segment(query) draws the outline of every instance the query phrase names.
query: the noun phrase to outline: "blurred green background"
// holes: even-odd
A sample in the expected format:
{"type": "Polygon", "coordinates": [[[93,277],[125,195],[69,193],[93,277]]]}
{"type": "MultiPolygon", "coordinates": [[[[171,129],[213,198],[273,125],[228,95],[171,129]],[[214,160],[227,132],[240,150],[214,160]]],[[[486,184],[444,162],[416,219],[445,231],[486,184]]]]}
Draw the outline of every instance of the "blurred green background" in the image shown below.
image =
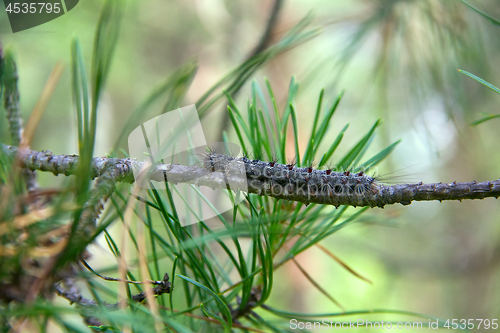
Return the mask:
{"type": "MultiPolygon", "coordinates": [[[[469,124],[482,117],[481,113],[499,112],[500,96],[456,70],[465,69],[500,87],[500,29],[458,1],[446,0],[309,0],[285,1],[270,40],[275,42],[310,11],[315,16],[312,25],[322,27],[322,33],[316,38],[277,57],[256,73],[254,79],[263,85],[265,76],[271,82],[280,105],[284,106],[290,80],[294,74],[300,85],[296,104],[302,148],[306,146],[320,90],[324,87],[327,106],[345,89],[345,94],[334,117],[334,125],[327,134],[331,142],[346,124],[351,123],[337,154],[347,151],[380,117],[383,121],[370,148],[372,155],[396,140],[403,140],[379,168],[378,173],[386,176],[388,182],[422,182],[483,181],[498,179],[500,162],[500,120],[494,119],[474,127],[469,124]]],[[[412,311],[447,319],[500,318],[500,202],[489,198],[483,201],[445,202],[423,202],[370,210],[355,224],[330,237],[323,245],[361,274],[373,281],[373,285],[357,279],[315,247],[295,259],[347,310],[380,308],[412,311]]],[[[171,0],[128,1],[111,72],[99,110],[95,156],[102,156],[109,152],[130,114],[151,90],[182,64],[195,60],[199,69],[183,105],[192,104],[226,72],[240,63],[251,53],[264,31],[273,1],[171,0]]],[[[90,65],[93,37],[102,2],[95,0],[82,0],[71,12],[49,23],[15,34],[10,33],[5,11],[0,7],[0,39],[4,47],[13,50],[17,60],[23,120],[28,118],[55,64],[60,60],[66,68],[35,134],[32,150],[50,150],[56,154],[77,154],[77,119],[72,99],[70,66],[70,40],[76,35],[81,42],[88,70],[90,65]]],[[[340,310],[312,286],[293,263],[289,263],[276,271],[272,300],[268,304],[282,310],[321,313],[340,310]]],[[[214,106],[202,122],[208,141],[219,138],[225,102],[214,106]]],[[[496,1],[471,1],[474,5],[496,18],[500,18],[500,8],[496,1]]],[[[55,188],[64,178],[39,173],[40,184],[55,188]]],[[[243,108],[251,94],[249,81],[237,96],[236,101],[243,108]]],[[[405,316],[359,316],[363,319],[405,321],[405,316]]],[[[5,143],[8,139],[5,120],[1,119],[1,135],[5,143]]],[[[235,132],[230,127],[229,136],[236,142],[235,132]]],[[[151,117],[163,112],[159,105],[151,117]]],[[[90,262],[98,268],[98,258],[90,262]]]]}

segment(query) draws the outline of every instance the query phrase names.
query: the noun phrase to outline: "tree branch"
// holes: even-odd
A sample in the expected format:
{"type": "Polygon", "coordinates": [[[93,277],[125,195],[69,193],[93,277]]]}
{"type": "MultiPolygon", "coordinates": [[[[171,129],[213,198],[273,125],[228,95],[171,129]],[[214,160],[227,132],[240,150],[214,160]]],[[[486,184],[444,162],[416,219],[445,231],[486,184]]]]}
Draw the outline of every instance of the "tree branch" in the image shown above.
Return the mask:
{"type": "Polygon", "coordinates": [[[264,50],[268,45],[271,39],[272,33],[276,25],[278,19],[279,13],[283,5],[284,0],[275,0],[271,9],[267,23],[264,31],[258,43],[252,51],[247,58],[248,59],[256,55],[264,50]]]}
{"type": "MultiPolygon", "coordinates": [[[[172,164],[155,164],[149,172],[149,179],[160,182],[167,181],[173,183],[187,183],[214,188],[227,188],[244,190],[249,193],[300,202],[307,204],[313,203],[333,205],[337,207],[341,205],[380,207],[398,203],[407,205],[414,201],[481,199],[489,197],[499,198],[500,194],[500,180],[484,182],[454,183],[441,183],[425,184],[421,182],[416,184],[401,184],[390,186],[375,182],[370,189],[360,193],[354,191],[349,193],[342,191],[338,193],[331,190],[327,191],[319,190],[317,185],[321,181],[312,179],[290,182],[288,191],[278,191],[263,178],[254,178],[250,171],[246,170],[246,174],[235,172],[212,172],[203,167],[172,164]]],[[[18,158],[22,166],[31,170],[48,171],[56,174],[75,175],[78,169],[79,157],[75,155],[54,155],[47,151],[40,152],[28,150],[20,153],[18,158]]],[[[93,177],[100,177],[107,172],[112,172],[112,180],[134,183],[133,169],[139,171],[145,163],[130,159],[103,158],[93,158],[92,166],[93,170],[93,177]]],[[[19,152],[16,147],[2,145],[3,152],[13,158],[19,152]]],[[[299,175],[303,168],[296,168],[299,175]]]]}
{"type": "Polygon", "coordinates": [[[0,45],[0,71],[1,85],[3,89],[4,108],[5,108],[7,120],[8,120],[9,128],[13,145],[17,146],[20,144],[22,135],[22,128],[19,110],[18,75],[16,65],[9,52],[5,58],[0,45]]]}
{"type": "MultiPolygon", "coordinates": [[[[75,303],[83,307],[88,308],[96,307],[100,304],[94,300],[89,300],[81,296],[77,290],[66,290],[62,287],[60,282],[54,284],[54,290],[56,294],[66,299],[71,303],[75,303]]],[[[153,281],[156,285],[153,289],[151,287],[152,295],[158,296],[166,293],[170,293],[171,289],[171,285],[168,274],[166,273],[162,281],[153,281]]],[[[131,299],[135,301],[140,302],[144,301],[147,297],[146,292],[140,292],[139,294],[133,295],[132,294],[131,299]]],[[[119,306],[119,302],[111,304],[104,302],[103,301],[102,305],[111,310],[118,310],[119,306]]]]}
{"type": "MultiPolygon", "coordinates": [[[[0,95],[3,95],[3,102],[11,136],[12,145],[18,146],[21,142],[23,131],[19,109],[19,105],[18,76],[16,64],[9,51],[4,57],[2,47],[0,44],[0,95]]],[[[23,177],[26,183],[26,186],[29,192],[37,189],[38,185],[36,181],[36,175],[28,170],[23,170],[23,177]]]]}
{"type": "MultiPolygon", "coordinates": [[[[279,14],[283,6],[284,0],[274,0],[274,2],[270,12],[269,17],[267,21],[266,26],[257,44],[249,54],[246,59],[248,60],[266,49],[271,41],[272,33],[275,27],[278,20],[279,14]]],[[[218,141],[223,142],[222,133],[228,128],[230,121],[229,114],[226,108],[224,108],[222,114],[221,126],[219,131],[220,135],[218,141]]],[[[239,85],[231,94],[231,98],[235,99],[241,88],[239,85]]],[[[243,76],[241,75],[233,82],[237,82],[241,80],[243,76]]]]}

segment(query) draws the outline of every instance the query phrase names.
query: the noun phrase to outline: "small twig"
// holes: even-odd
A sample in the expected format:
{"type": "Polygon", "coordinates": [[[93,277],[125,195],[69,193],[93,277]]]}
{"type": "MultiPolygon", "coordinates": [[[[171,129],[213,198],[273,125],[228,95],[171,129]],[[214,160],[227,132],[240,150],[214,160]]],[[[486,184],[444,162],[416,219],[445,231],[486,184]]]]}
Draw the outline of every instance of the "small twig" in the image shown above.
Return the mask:
{"type": "MultiPolygon", "coordinates": [[[[153,295],[158,296],[159,296],[166,293],[170,293],[171,289],[171,284],[169,281],[169,277],[167,273],[166,272],[163,279],[159,285],[151,289],[153,295]]],[[[140,293],[132,296],[132,298],[136,301],[141,302],[145,299],[147,298],[147,294],[144,291],[140,293]]]]}
{"type": "MultiPolygon", "coordinates": [[[[89,308],[96,307],[102,305],[111,310],[117,310],[119,307],[119,302],[111,304],[105,302],[99,303],[94,300],[89,300],[83,297],[76,291],[70,291],[66,290],[62,287],[60,282],[54,284],[54,289],[56,294],[66,299],[72,303],[75,303],[83,307],[89,308]]],[[[159,285],[151,289],[153,295],[157,296],[161,295],[165,293],[170,293],[171,288],[170,287],[169,277],[166,272],[162,281],[158,281],[159,285]]],[[[132,296],[131,298],[135,301],[140,302],[144,301],[147,297],[145,291],[140,293],[132,296]]]]}
{"type": "MultiPolygon", "coordinates": [[[[69,291],[64,289],[59,282],[54,284],[54,290],[56,294],[64,298],[70,302],[70,303],[74,303],[86,308],[90,308],[99,306],[99,303],[94,300],[90,300],[85,298],[75,291],[69,291]]],[[[118,303],[112,304],[107,303],[102,301],[101,305],[102,305],[109,309],[114,310],[118,308],[118,303]]]]}
{"type": "Polygon", "coordinates": [[[91,268],[86,261],[82,259],[81,261],[84,266],[95,275],[104,280],[109,281],[120,282],[124,282],[132,284],[144,284],[163,285],[165,281],[156,281],[152,280],[140,281],[135,281],[127,280],[116,278],[104,276],[101,275],[91,268]]]}

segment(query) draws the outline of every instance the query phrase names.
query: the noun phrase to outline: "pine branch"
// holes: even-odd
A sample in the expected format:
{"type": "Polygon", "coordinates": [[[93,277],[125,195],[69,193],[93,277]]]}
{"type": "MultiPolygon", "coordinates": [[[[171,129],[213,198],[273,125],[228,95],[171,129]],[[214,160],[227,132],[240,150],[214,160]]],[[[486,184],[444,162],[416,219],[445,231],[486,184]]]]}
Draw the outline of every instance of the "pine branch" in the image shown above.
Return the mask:
{"type": "Polygon", "coordinates": [[[90,193],[89,200],[84,205],[76,233],[79,236],[84,235],[89,238],[93,236],[95,229],[96,222],[102,211],[105,203],[114,191],[115,185],[120,179],[120,175],[119,168],[106,168],[99,176],[94,187],[90,193]]]}
{"type": "MultiPolygon", "coordinates": [[[[266,196],[300,202],[306,204],[315,203],[319,204],[380,207],[398,203],[407,205],[414,201],[481,199],[489,197],[499,198],[500,194],[500,180],[484,182],[454,183],[412,184],[401,184],[389,186],[374,182],[373,189],[360,195],[353,193],[325,193],[316,191],[309,185],[293,188],[287,193],[276,193],[262,179],[253,179],[247,182],[247,175],[232,173],[212,172],[203,167],[172,164],[156,164],[149,173],[149,179],[161,182],[167,180],[172,183],[187,183],[214,188],[228,188],[227,184],[231,184],[231,190],[248,188],[248,192],[266,196]]],[[[75,155],[54,155],[48,151],[39,152],[28,150],[20,153],[19,159],[23,167],[32,170],[48,171],[56,175],[60,174],[73,175],[78,172],[79,157],[75,155]]],[[[103,158],[94,158],[92,163],[93,177],[100,177],[111,171],[113,181],[133,183],[134,179],[133,170],[141,170],[145,163],[129,159],[103,158]]],[[[19,152],[16,147],[2,145],[2,151],[13,158],[19,152]]]]}
{"type": "MultiPolygon", "coordinates": [[[[0,95],[3,94],[3,101],[12,141],[12,145],[17,146],[21,143],[22,135],[23,131],[19,108],[18,74],[16,64],[10,52],[6,52],[5,57],[3,54],[2,48],[0,44],[0,95]]],[[[36,190],[38,186],[35,174],[27,170],[23,170],[23,175],[28,191],[36,190]]]]}
{"type": "MultiPolygon", "coordinates": [[[[74,290],[66,290],[62,287],[60,282],[54,284],[54,290],[56,294],[68,300],[69,302],[74,303],[86,308],[99,306],[98,302],[94,300],[90,300],[83,297],[81,295],[78,291],[74,290]]],[[[171,289],[171,285],[168,274],[166,273],[162,281],[152,281],[156,285],[153,289],[151,287],[152,295],[159,296],[166,293],[170,293],[171,289]]],[[[144,291],[139,293],[131,296],[131,299],[138,302],[142,302],[148,297],[144,291]]],[[[111,304],[104,302],[100,304],[111,310],[119,310],[119,302],[111,304]]]]}
{"type": "Polygon", "coordinates": [[[283,6],[284,0],[275,0],[273,4],[267,21],[266,26],[261,37],[259,41],[255,47],[247,58],[251,58],[264,50],[268,45],[271,39],[273,31],[277,23],[279,14],[283,6]]]}
{"type": "MultiPolygon", "coordinates": [[[[268,20],[267,21],[266,26],[257,44],[256,45],[247,57],[247,60],[251,58],[264,51],[269,44],[270,43],[273,31],[275,28],[278,21],[279,14],[282,8],[283,8],[284,0],[275,0],[271,8],[268,20]]],[[[224,107],[222,114],[222,117],[220,131],[220,136],[217,141],[223,142],[222,133],[228,128],[230,123],[230,119],[229,114],[224,107]]],[[[235,99],[239,92],[242,86],[240,85],[230,94],[231,98],[235,99]]],[[[236,82],[240,81],[244,75],[242,74],[234,81],[236,82]]]]}
{"type": "Polygon", "coordinates": [[[12,142],[13,145],[17,146],[20,144],[22,135],[22,128],[19,110],[18,75],[16,65],[9,51],[4,58],[0,50],[0,58],[1,63],[0,68],[2,82],[4,105],[9,126],[12,142]]]}

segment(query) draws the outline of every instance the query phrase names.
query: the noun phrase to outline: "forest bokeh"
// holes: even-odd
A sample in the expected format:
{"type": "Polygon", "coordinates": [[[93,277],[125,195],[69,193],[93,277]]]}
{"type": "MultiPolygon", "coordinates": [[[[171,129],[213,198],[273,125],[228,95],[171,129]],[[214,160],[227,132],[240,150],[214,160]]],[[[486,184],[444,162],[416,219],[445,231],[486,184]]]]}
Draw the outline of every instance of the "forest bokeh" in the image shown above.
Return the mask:
{"type": "MultiPolygon", "coordinates": [[[[273,87],[279,106],[284,106],[292,75],[300,84],[295,102],[298,118],[301,153],[306,147],[320,90],[325,87],[324,103],[330,106],[341,91],[345,92],[325,141],[331,143],[346,124],[350,124],[337,154],[343,155],[378,119],[382,121],[367,154],[374,154],[400,138],[400,144],[380,165],[377,172],[387,183],[416,182],[485,181],[499,179],[500,153],[500,119],[493,119],[472,127],[473,122],[488,114],[499,113],[500,95],[456,70],[464,69],[500,87],[500,28],[457,0],[321,0],[284,1],[268,43],[276,42],[305,16],[312,15],[310,26],[322,28],[318,36],[274,58],[251,77],[264,87],[266,76],[273,87]]],[[[355,277],[316,247],[296,257],[297,262],[347,310],[376,309],[394,309],[426,314],[445,319],[500,318],[500,200],[486,199],[472,201],[424,202],[370,209],[353,225],[332,236],[321,243],[356,271],[371,280],[373,285],[355,277]]],[[[95,156],[104,156],[113,146],[121,129],[135,108],[152,89],[183,64],[196,61],[199,68],[182,106],[192,104],[222,76],[249,56],[262,37],[274,0],[243,1],[203,0],[172,1],[127,1],[115,56],[99,111],[95,156]]],[[[3,48],[13,50],[17,61],[23,120],[28,118],[55,64],[60,60],[66,68],[37,130],[31,149],[50,150],[56,154],[77,154],[77,123],[71,88],[70,45],[74,35],[80,39],[87,69],[90,65],[94,33],[102,2],[95,0],[82,1],[68,14],[38,27],[14,34],[10,33],[6,15],[0,3],[0,37],[3,48]]],[[[306,279],[292,261],[275,271],[275,283],[269,305],[284,311],[318,313],[342,311],[306,279]]],[[[214,105],[202,122],[208,141],[219,141],[227,100],[214,105]]],[[[494,0],[469,2],[493,17],[500,18],[500,8],[494,0]]],[[[42,186],[55,187],[65,179],[48,173],[38,173],[42,186]]],[[[250,95],[250,79],[235,97],[236,103],[244,108],[250,95]]],[[[408,317],[377,314],[360,318],[404,321],[408,317]]],[[[1,136],[5,143],[8,139],[7,124],[1,117],[1,136]]],[[[98,255],[89,261],[94,267],[103,266],[98,255]]],[[[159,104],[149,116],[154,117],[165,111],[159,104]]],[[[235,130],[227,126],[228,136],[236,142],[235,130]]],[[[119,147],[127,149],[125,140],[119,147]]]]}

